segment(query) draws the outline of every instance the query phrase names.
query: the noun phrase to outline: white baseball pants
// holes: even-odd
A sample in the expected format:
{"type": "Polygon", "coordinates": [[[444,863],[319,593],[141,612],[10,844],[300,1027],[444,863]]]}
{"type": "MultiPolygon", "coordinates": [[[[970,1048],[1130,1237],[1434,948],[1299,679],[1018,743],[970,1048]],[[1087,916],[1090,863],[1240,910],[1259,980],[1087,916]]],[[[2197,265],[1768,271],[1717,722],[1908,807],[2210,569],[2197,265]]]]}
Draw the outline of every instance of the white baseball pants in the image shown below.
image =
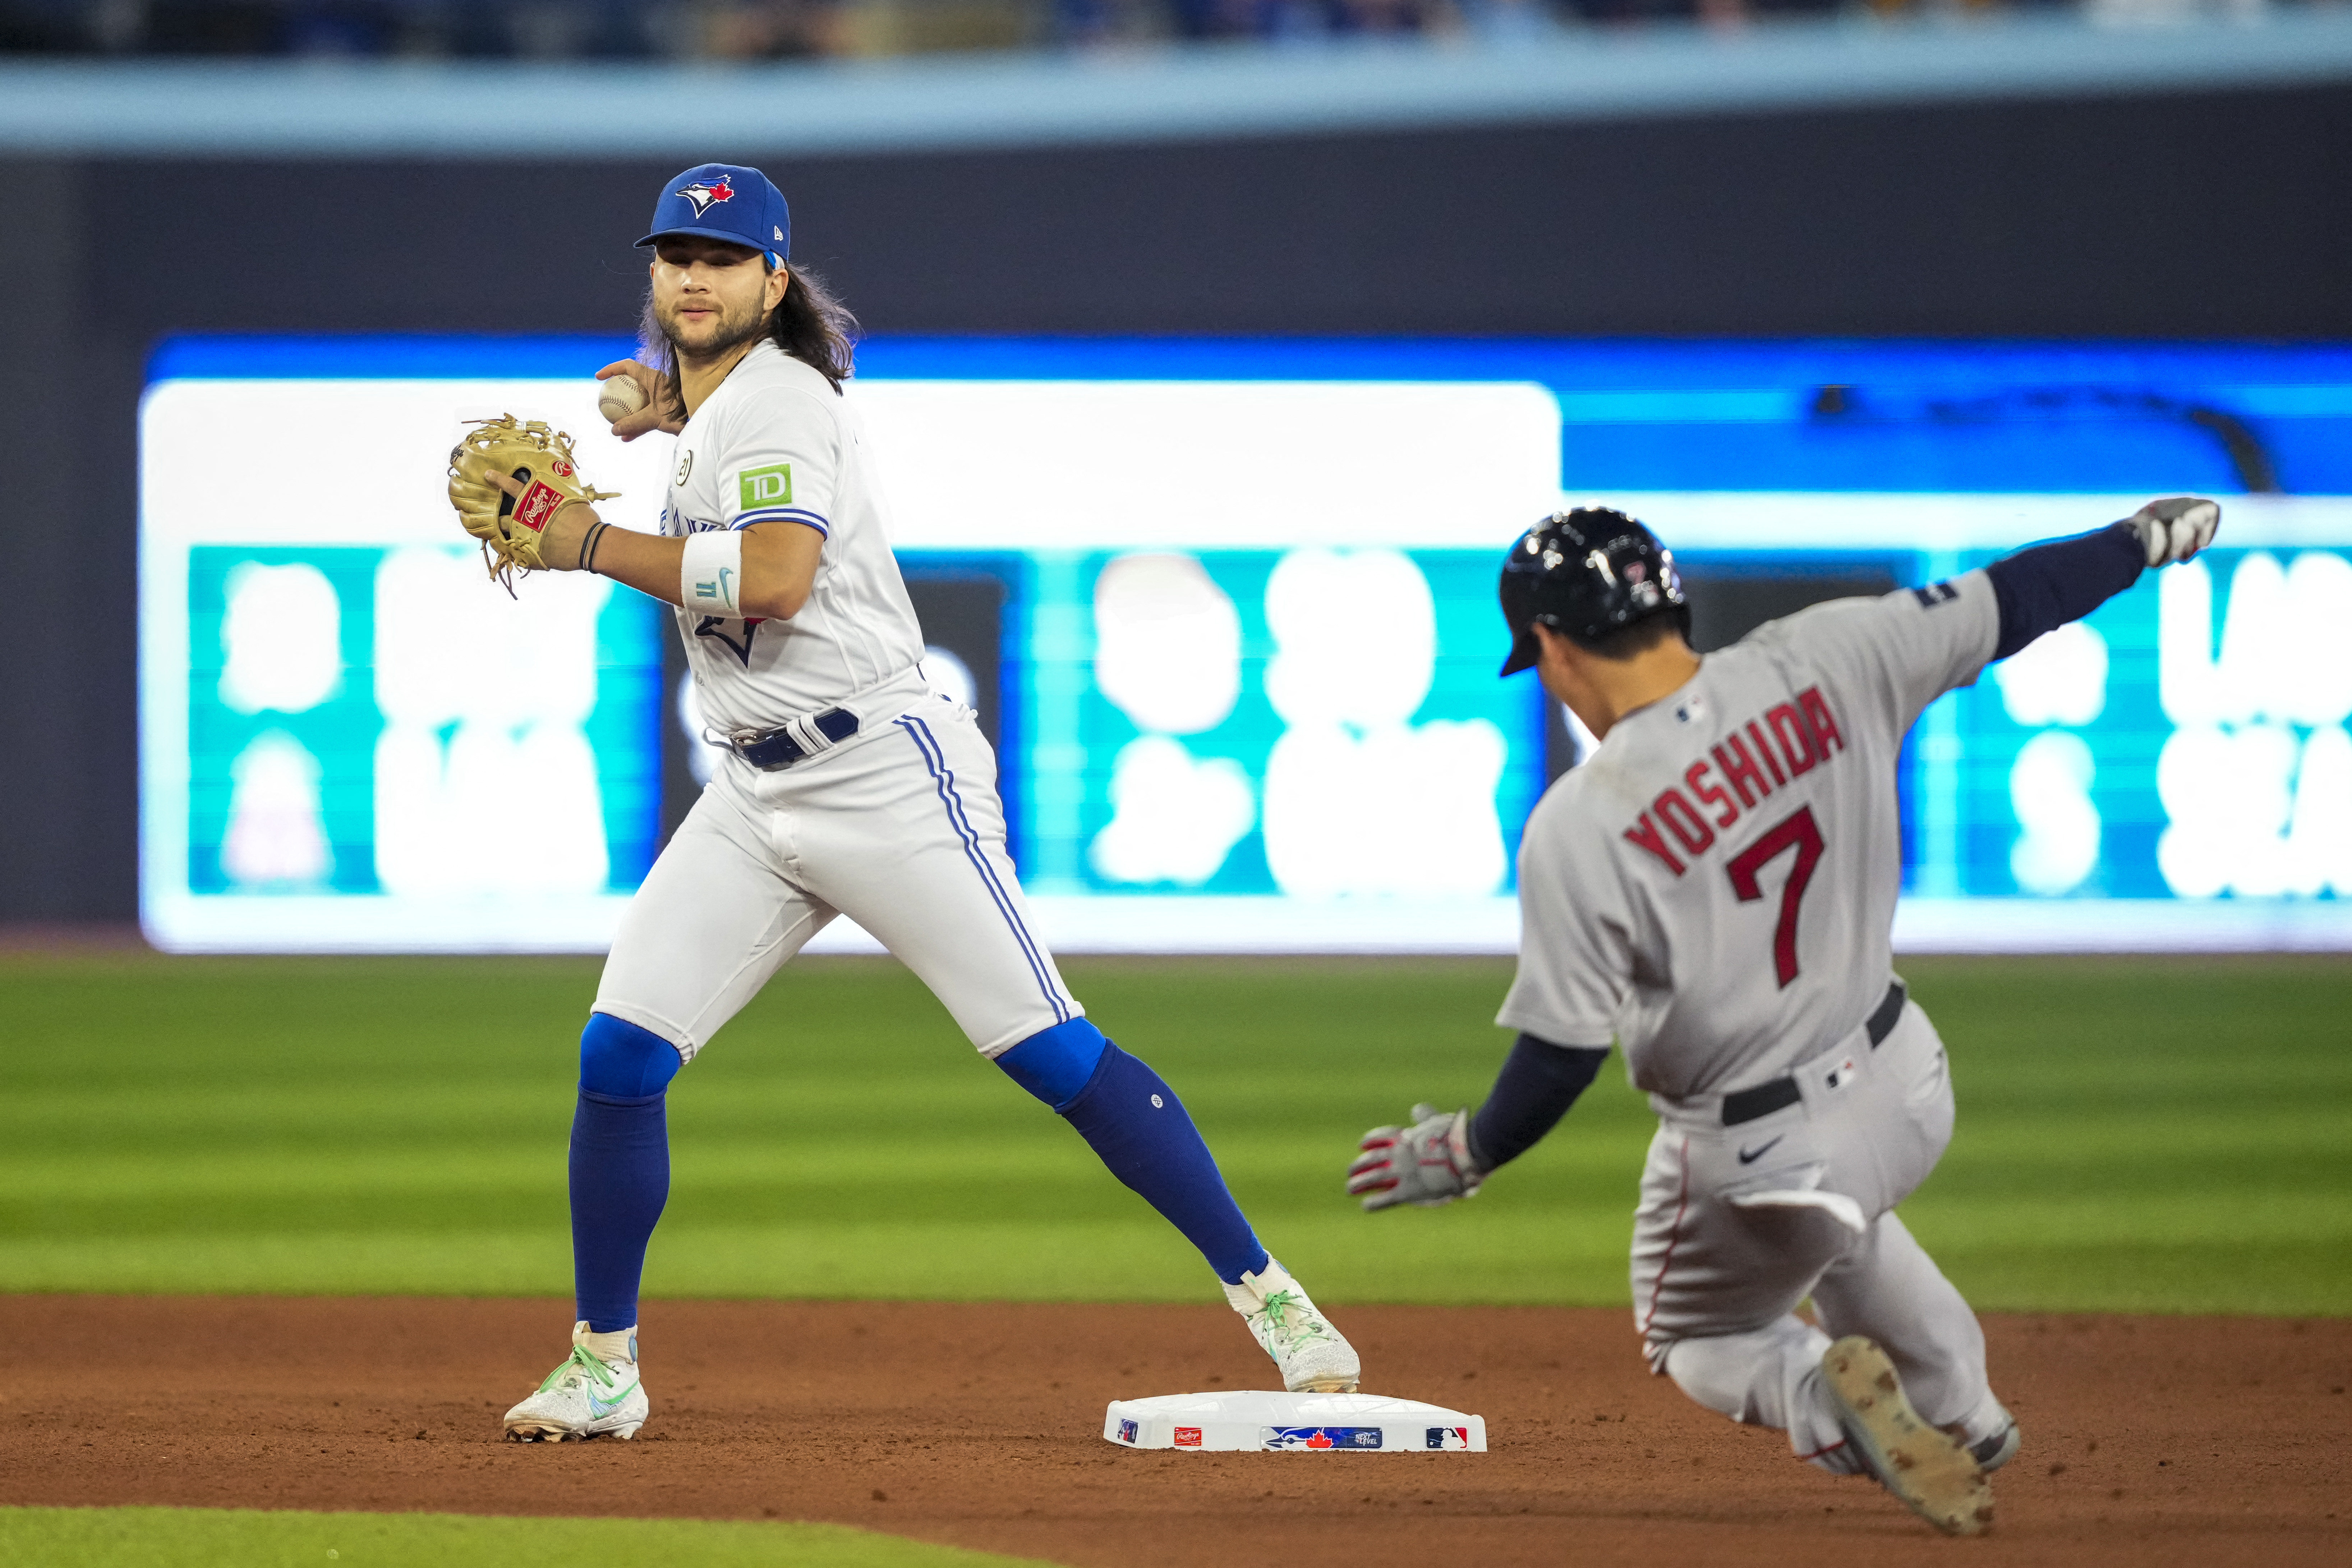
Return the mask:
{"type": "Polygon", "coordinates": [[[993,754],[968,708],[935,698],[786,770],[764,773],[730,754],[661,855],[625,913],[603,973],[594,1008],[658,1034],[689,1060],[836,912],[848,914],[927,984],[981,1052],[990,1057],[1082,1013],[1034,932],[1006,848],[993,754]]]}
{"type": "Polygon", "coordinates": [[[1865,1334],[1889,1352],[1920,1415],[1939,1426],[1959,1425],[1971,1444],[1991,1435],[2004,1418],[1987,1379],[1984,1336],[1972,1310],[1892,1211],[1931,1171],[1951,1139],[1955,1104],[1942,1044],[1927,1015],[1913,1003],[1875,1051],[1862,1030],[1794,1071],[1800,1101],[1732,1128],[1722,1125],[1720,1097],[1652,1101],[1662,1116],[1643,1175],[1632,1259],[1635,1317],[1654,1372],[1668,1373],[1696,1401],[1743,1423],[1785,1428],[1796,1455],[1835,1471],[1858,1469],[1822,1386],[1820,1361],[1833,1339],[1865,1334]],[[1820,1326],[1793,1315],[1810,1294],[1820,1326]]]}

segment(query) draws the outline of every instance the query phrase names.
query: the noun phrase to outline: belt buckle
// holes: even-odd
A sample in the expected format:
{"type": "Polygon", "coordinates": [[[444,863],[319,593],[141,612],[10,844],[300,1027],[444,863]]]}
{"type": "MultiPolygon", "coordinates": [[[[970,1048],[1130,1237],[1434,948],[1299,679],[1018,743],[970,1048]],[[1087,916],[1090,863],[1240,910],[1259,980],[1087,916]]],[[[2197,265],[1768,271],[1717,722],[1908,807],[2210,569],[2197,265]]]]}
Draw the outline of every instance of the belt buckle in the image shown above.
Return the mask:
{"type": "Polygon", "coordinates": [[[783,726],[765,731],[744,731],[730,737],[730,749],[760,771],[773,772],[785,770],[808,754],[783,726]]]}

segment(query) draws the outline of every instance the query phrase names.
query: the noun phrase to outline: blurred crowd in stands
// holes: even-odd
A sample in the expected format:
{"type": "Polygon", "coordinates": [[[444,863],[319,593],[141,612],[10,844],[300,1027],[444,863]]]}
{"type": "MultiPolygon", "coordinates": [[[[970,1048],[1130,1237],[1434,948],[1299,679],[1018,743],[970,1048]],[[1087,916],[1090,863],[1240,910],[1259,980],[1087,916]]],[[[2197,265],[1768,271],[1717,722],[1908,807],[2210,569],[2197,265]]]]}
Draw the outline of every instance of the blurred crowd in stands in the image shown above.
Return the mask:
{"type": "Polygon", "coordinates": [[[815,57],[869,57],[1024,47],[1117,47],[1171,39],[1257,38],[1277,42],[1354,36],[1431,35],[1510,40],[1567,29],[1689,20],[1734,26],[1751,17],[1849,12],[1886,16],[2079,5],[2122,19],[2262,11],[2270,0],[0,0],[0,54],[105,56],[382,56],[416,58],[764,59],[815,57]]]}

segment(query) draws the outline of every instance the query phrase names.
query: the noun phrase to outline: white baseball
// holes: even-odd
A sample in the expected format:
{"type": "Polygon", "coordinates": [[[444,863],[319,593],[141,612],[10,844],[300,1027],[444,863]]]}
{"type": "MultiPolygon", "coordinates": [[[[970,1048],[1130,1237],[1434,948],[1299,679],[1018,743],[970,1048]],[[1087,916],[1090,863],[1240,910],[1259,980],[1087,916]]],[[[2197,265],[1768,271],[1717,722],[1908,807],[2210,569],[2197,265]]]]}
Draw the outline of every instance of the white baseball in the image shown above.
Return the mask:
{"type": "Polygon", "coordinates": [[[597,405],[599,412],[610,423],[616,424],[645,406],[647,401],[646,391],[633,376],[619,374],[602,381],[597,405]]]}

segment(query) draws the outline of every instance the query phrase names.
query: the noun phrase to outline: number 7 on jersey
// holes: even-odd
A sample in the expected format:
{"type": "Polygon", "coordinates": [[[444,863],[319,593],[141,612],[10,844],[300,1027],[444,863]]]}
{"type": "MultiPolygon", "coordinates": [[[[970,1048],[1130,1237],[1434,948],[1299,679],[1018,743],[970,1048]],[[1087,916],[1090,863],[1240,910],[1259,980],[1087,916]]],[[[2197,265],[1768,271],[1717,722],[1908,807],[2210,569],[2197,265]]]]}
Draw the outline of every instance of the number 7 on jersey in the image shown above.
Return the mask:
{"type": "Polygon", "coordinates": [[[1770,827],[1726,864],[1737,898],[1744,903],[1764,897],[1759,875],[1766,865],[1783,853],[1793,849],[1795,858],[1783,887],[1772,952],[1779,985],[1784,989],[1799,973],[1797,941],[1800,903],[1823,850],[1823,841],[1810,807],[1805,805],[1770,827]]]}

